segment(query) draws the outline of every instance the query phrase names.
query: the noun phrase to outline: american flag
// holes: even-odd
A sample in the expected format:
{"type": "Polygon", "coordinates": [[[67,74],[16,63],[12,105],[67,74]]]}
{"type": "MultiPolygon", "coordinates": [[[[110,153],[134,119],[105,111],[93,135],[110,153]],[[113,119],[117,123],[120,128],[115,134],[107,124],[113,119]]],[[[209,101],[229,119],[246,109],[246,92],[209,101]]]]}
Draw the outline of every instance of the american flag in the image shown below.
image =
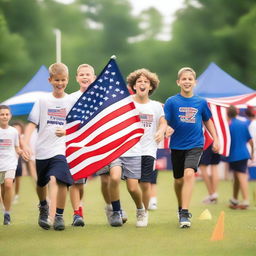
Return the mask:
{"type": "Polygon", "coordinates": [[[136,109],[126,85],[115,60],[112,57],[109,62],[98,77],[83,94],[75,104],[67,116],[66,143],[66,154],[72,177],[76,180],[87,177],[91,175],[117,158],[137,143],[143,134],[144,130],[141,125],[138,111],[136,109]]]}
{"type": "MultiPolygon", "coordinates": [[[[228,156],[229,154],[231,141],[230,137],[229,126],[227,118],[227,109],[230,105],[234,105],[239,109],[244,109],[248,106],[256,106],[256,93],[247,94],[236,96],[221,98],[208,98],[206,99],[211,110],[212,114],[212,119],[214,123],[219,140],[220,146],[220,154],[224,156],[228,156]]],[[[205,135],[205,148],[211,144],[212,140],[210,136],[206,130],[205,135]]]]}

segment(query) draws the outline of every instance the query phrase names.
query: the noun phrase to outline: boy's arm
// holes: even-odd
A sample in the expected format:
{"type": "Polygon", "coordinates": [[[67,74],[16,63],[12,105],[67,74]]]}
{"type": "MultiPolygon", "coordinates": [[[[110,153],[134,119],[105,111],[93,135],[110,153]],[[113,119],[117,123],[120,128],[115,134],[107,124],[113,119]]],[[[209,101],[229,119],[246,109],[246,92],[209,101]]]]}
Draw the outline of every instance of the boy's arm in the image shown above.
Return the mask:
{"type": "Polygon", "coordinates": [[[251,148],[251,159],[254,160],[254,144],[253,139],[250,139],[248,142],[251,148]]]}
{"type": "Polygon", "coordinates": [[[30,159],[30,155],[29,155],[18,146],[15,146],[15,150],[18,155],[22,157],[25,161],[29,161],[30,159]]]}
{"type": "Polygon", "coordinates": [[[157,131],[155,135],[155,140],[157,143],[161,142],[164,138],[165,133],[167,128],[167,122],[165,118],[164,117],[163,115],[161,118],[160,116],[159,122],[159,126],[157,131]]]}
{"type": "Polygon", "coordinates": [[[211,135],[213,139],[213,141],[212,150],[216,153],[220,152],[219,151],[219,142],[215,128],[212,120],[210,118],[208,121],[204,121],[204,124],[207,129],[211,135]]]}
{"type": "Polygon", "coordinates": [[[36,124],[35,124],[31,122],[29,122],[26,127],[25,129],[24,136],[24,141],[23,150],[27,156],[28,155],[31,156],[32,154],[32,152],[30,146],[30,139],[33,132],[36,128],[36,124]]]}

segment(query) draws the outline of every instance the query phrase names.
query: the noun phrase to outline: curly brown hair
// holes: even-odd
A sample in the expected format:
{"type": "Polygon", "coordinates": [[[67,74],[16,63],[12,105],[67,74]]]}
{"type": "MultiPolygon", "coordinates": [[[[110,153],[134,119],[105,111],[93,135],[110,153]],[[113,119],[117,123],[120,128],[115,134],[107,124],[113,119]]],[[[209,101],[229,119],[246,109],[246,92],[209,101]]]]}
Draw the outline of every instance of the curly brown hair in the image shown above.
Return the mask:
{"type": "Polygon", "coordinates": [[[136,93],[136,90],[132,87],[135,85],[138,78],[143,75],[144,76],[148,79],[149,79],[152,90],[149,91],[149,95],[150,95],[158,88],[160,81],[156,73],[153,73],[147,69],[144,68],[136,70],[128,75],[127,78],[128,87],[135,93],[136,93]]]}

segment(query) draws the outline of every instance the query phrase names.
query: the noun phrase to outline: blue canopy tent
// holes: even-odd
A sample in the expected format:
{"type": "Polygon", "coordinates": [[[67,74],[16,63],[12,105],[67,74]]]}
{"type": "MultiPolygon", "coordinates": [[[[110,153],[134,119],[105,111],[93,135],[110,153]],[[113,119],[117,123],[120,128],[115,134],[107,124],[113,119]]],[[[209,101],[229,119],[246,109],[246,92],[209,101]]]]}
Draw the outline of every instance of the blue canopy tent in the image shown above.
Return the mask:
{"type": "Polygon", "coordinates": [[[199,76],[197,80],[197,84],[194,90],[194,94],[202,97],[209,98],[215,98],[235,96],[239,95],[252,93],[256,91],[243,84],[225,72],[219,67],[214,63],[212,62],[203,73],[199,76]]]}
{"type": "Polygon", "coordinates": [[[11,109],[12,115],[16,116],[29,114],[33,106],[34,102],[38,99],[44,94],[48,93],[52,91],[52,86],[48,81],[49,74],[47,69],[43,64],[33,77],[17,94],[1,103],[2,104],[8,105],[11,109]]]}

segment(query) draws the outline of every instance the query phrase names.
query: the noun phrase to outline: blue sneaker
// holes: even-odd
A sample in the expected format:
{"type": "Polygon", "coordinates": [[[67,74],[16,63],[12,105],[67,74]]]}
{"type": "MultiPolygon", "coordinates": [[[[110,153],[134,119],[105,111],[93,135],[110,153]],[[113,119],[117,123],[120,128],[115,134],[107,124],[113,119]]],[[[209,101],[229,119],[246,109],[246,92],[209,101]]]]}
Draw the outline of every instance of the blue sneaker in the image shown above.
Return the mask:
{"type": "Polygon", "coordinates": [[[190,219],[192,216],[192,214],[188,212],[184,212],[182,209],[179,214],[179,218],[180,228],[189,228],[191,226],[191,222],[190,219]]]}
{"type": "Polygon", "coordinates": [[[44,206],[40,206],[39,204],[39,215],[38,222],[39,226],[46,230],[50,229],[50,224],[48,220],[49,212],[49,208],[48,204],[44,206]]]}
{"type": "Polygon", "coordinates": [[[65,226],[63,216],[59,215],[55,216],[53,227],[54,227],[54,230],[61,231],[65,229],[65,226]]]}
{"type": "Polygon", "coordinates": [[[83,227],[85,224],[82,216],[75,214],[73,217],[73,221],[72,226],[79,226],[83,227]]]}
{"type": "Polygon", "coordinates": [[[3,225],[10,225],[11,221],[10,215],[7,213],[5,213],[4,216],[4,220],[3,225]]]}

